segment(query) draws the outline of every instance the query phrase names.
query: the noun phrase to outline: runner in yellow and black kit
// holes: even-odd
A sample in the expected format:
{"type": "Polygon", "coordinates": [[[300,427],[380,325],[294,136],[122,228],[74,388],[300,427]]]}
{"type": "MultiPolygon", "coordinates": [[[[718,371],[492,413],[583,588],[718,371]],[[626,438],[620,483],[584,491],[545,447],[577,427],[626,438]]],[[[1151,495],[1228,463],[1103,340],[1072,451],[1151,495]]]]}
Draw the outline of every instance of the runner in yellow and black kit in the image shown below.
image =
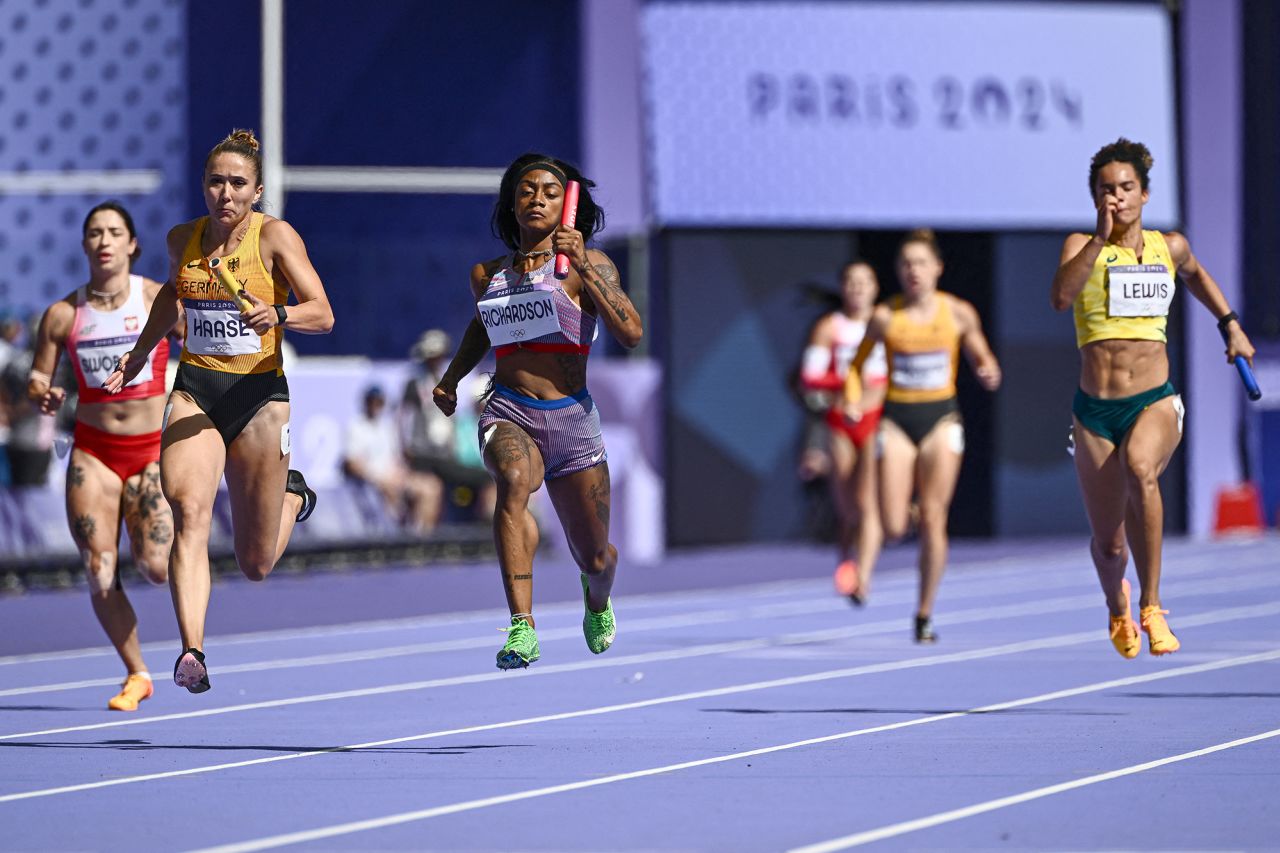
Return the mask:
{"type": "Polygon", "coordinates": [[[903,295],[876,307],[850,372],[846,389],[851,414],[857,414],[861,399],[860,369],[878,342],[884,343],[889,375],[879,434],[879,477],[882,525],[885,537],[900,538],[907,530],[912,494],[917,492],[920,514],[919,597],[914,626],[916,642],[936,642],[931,615],[947,558],[947,518],[962,459],[964,436],[956,401],[956,373],[962,348],[983,388],[994,392],[1001,382],[1001,369],[981,329],[978,314],[970,303],[936,289],[944,267],[933,231],[922,229],[909,233],[900,247],[896,268],[903,295]]]}
{"type": "Polygon", "coordinates": [[[1110,612],[1110,637],[1117,651],[1128,659],[1138,656],[1141,643],[1131,616],[1126,544],[1132,551],[1141,589],[1140,622],[1154,656],[1175,652],[1181,645],[1166,623],[1160,597],[1163,507],[1158,480],[1181,439],[1183,406],[1170,381],[1165,320],[1174,297],[1175,271],[1193,295],[1213,313],[1228,341],[1227,361],[1241,354],[1251,361],[1254,349],[1216,283],[1197,261],[1183,235],[1142,229],[1142,209],[1149,199],[1149,172],[1154,161],[1146,146],[1122,138],[1098,151],[1090,165],[1089,186],[1098,215],[1094,234],[1074,233],[1066,239],[1050,297],[1055,310],[1074,308],[1077,341],[1081,355],[1081,379],[1073,404],[1074,460],[1092,532],[1090,551],[1110,612]]]}
{"type": "Polygon", "coordinates": [[[210,215],[175,227],[169,234],[170,280],[157,296],[148,321],[132,351],[124,355],[105,386],[114,392],[129,382],[175,317],[180,298],[187,314],[187,339],[173,393],[167,406],[160,462],[163,490],[173,510],[175,530],[169,575],[184,650],[175,665],[174,682],[196,694],[210,688],[202,649],[210,586],[208,547],[214,498],[224,473],[229,491],[236,558],[243,573],[252,580],[266,579],[288,542],[295,522],[308,518],[316,500],[299,472],[289,469],[289,396],[279,354],[284,328],[313,335],[329,332],[334,319],[324,288],[296,231],[285,222],[252,210],[263,192],[259,144],[251,131],[237,130],[214,147],[205,163],[204,196],[210,215]],[[248,305],[238,306],[217,282],[210,265],[216,258],[244,288],[248,305]],[[284,305],[291,289],[297,304],[284,305]]]}

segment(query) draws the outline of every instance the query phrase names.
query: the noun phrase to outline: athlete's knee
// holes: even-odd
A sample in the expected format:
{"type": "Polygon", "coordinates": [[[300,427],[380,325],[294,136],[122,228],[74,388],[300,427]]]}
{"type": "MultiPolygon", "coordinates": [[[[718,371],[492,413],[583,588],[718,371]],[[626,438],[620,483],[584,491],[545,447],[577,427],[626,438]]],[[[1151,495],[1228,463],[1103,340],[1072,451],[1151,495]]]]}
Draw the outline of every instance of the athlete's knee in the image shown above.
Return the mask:
{"type": "Polygon", "coordinates": [[[135,565],[140,574],[151,584],[159,586],[166,585],[168,580],[168,568],[169,548],[151,545],[135,551],[134,556],[135,565]]]}
{"type": "Polygon", "coordinates": [[[256,582],[261,582],[266,580],[274,567],[274,563],[268,560],[246,560],[238,559],[237,562],[242,573],[249,581],[256,582]]]}
{"type": "Polygon", "coordinates": [[[114,552],[85,548],[80,552],[91,596],[103,596],[110,592],[116,585],[116,556],[114,552]]]}
{"type": "Polygon", "coordinates": [[[207,529],[211,527],[213,506],[212,502],[201,497],[186,495],[180,495],[169,498],[175,530],[190,530],[207,529]]]}
{"type": "Polygon", "coordinates": [[[883,537],[889,540],[897,540],[903,538],[907,534],[909,527],[909,518],[905,514],[900,516],[893,514],[891,515],[882,515],[880,521],[880,525],[883,537]]]}
{"type": "Polygon", "coordinates": [[[1132,457],[1127,460],[1126,467],[1126,475],[1131,489],[1139,489],[1146,491],[1158,488],[1159,466],[1154,460],[1132,457]]]}
{"type": "Polygon", "coordinates": [[[255,582],[265,580],[275,567],[275,552],[267,549],[254,546],[249,548],[236,548],[236,564],[243,575],[255,582]]]}
{"type": "Polygon", "coordinates": [[[494,477],[498,492],[498,500],[500,504],[523,504],[538,486],[524,466],[520,465],[509,465],[500,469],[495,473],[494,477]]]}
{"type": "Polygon", "coordinates": [[[922,501],[919,508],[920,512],[919,524],[920,528],[925,530],[946,529],[949,508],[946,504],[939,502],[922,501]]]}
{"type": "Polygon", "coordinates": [[[1102,560],[1109,562],[1127,558],[1127,549],[1123,537],[1118,536],[1108,541],[1100,542],[1096,537],[1091,540],[1091,547],[1095,555],[1102,560]]]}
{"type": "Polygon", "coordinates": [[[617,560],[617,550],[611,543],[604,548],[576,555],[580,570],[587,575],[593,576],[605,574],[616,566],[617,560]]]}

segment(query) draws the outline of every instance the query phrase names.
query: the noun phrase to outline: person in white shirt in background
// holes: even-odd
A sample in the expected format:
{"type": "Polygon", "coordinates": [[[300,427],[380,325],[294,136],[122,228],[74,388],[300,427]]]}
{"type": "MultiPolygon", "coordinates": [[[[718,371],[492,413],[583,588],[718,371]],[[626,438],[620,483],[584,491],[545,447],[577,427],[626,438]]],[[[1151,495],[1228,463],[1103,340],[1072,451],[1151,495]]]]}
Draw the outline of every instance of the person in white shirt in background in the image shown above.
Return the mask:
{"type": "Polygon", "coordinates": [[[362,411],[347,427],[342,470],[348,478],[367,483],[377,489],[391,515],[405,528],[418,533],[429,533],[439,521],[443,492],[440,480],[410,470],[405,464],[397,428],[390,418],[385,417],[386,397],[382,389],[375,385],[367,388],[363,396],[362,411]]]}

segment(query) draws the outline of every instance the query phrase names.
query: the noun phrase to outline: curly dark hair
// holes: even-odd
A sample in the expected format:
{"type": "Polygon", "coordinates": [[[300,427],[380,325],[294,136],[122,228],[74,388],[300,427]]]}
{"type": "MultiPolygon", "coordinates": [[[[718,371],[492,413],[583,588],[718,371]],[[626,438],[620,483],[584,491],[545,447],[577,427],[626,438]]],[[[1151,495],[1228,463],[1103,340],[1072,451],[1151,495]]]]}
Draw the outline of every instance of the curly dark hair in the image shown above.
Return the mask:
{"type": "Polygon", "coordinates": [[[589,191],[596,183],[585,178],[575,166],[563,160],[539,153],[531,152],[522,155],[512,162],[503,175],[498,196],[491,219],[491,229],[493,234],[512,250],[519,250],[519,227],[514,211],[516,183],[527,166],[540,162],[549,164],[562,173],[567,180],[578,181],[580,188],[575,227],[583,236],[584,242],[603,229],[605,220],[604,212],[595,202],[589,191]]]}
{"type": "Polygon", "coordinates": [[[1113,162],[1125,163],[1132,166],[1138,175],[1141,186],[1144,191],[1149,190],[1149,173],[1154,161],[1149,149],[1143,144],[1121,137],[1115,141],[1101,148],[1093,157],[1091,161],[1088,182],[1090,198],[1094,198],[1097,178],[1102,168],[1113,162]]]}

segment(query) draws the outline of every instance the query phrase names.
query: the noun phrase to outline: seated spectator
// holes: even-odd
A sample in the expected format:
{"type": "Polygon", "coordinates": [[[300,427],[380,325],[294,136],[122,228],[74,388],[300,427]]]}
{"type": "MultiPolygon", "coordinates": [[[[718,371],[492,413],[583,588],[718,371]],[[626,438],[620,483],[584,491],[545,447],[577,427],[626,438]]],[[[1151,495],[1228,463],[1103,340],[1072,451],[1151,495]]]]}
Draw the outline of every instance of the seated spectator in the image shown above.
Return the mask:
{"type": "Polygon", "coordinates": [[[0,375],[1,396],[5,404],[8,431],[5,449],[8,471],[8,485],[22,487],[47,485],[56,425],[54,416],[44,414],[27,398],[26,389],[34,357],[35,327],[40,317],[36,315],[30,319],[26,346],[11,354],[0,375]]]}
{"type": "Polygon", "coordinates": [[[370,484],[380,493],[390,514],[404,527],[418,533],[430,532],[436,525],[440,517],[443,492],[442,481],[432,475],[409,470],[403,462],[398,435],[391,421],[383,417],[386,406],[385,394],[379,386],[372,386],[364,393],[362,413],[348,425],[342,470],[349,479],[370,484]]]}
{"type": "Polygon", "coordinates": [[[424,333],[409,352],[414,372],[406,384],[401,404],[401,434],[407,462],[412,471],[430,474],[444,482],[449,503],[464,515],[474,518],[491,518],[496,492],[492,479],[484,467],[479,451],[477,428],[480,407],[478,394],[459,388],[460,405],[453,419],[445,415],[433,404],[432,393],[448,365],[452,352],[451,337],[443,330],[433,329],[424,333]],[[468,398],[476,401],[476,405],[466,406],[461,401],[468,398]]]}

